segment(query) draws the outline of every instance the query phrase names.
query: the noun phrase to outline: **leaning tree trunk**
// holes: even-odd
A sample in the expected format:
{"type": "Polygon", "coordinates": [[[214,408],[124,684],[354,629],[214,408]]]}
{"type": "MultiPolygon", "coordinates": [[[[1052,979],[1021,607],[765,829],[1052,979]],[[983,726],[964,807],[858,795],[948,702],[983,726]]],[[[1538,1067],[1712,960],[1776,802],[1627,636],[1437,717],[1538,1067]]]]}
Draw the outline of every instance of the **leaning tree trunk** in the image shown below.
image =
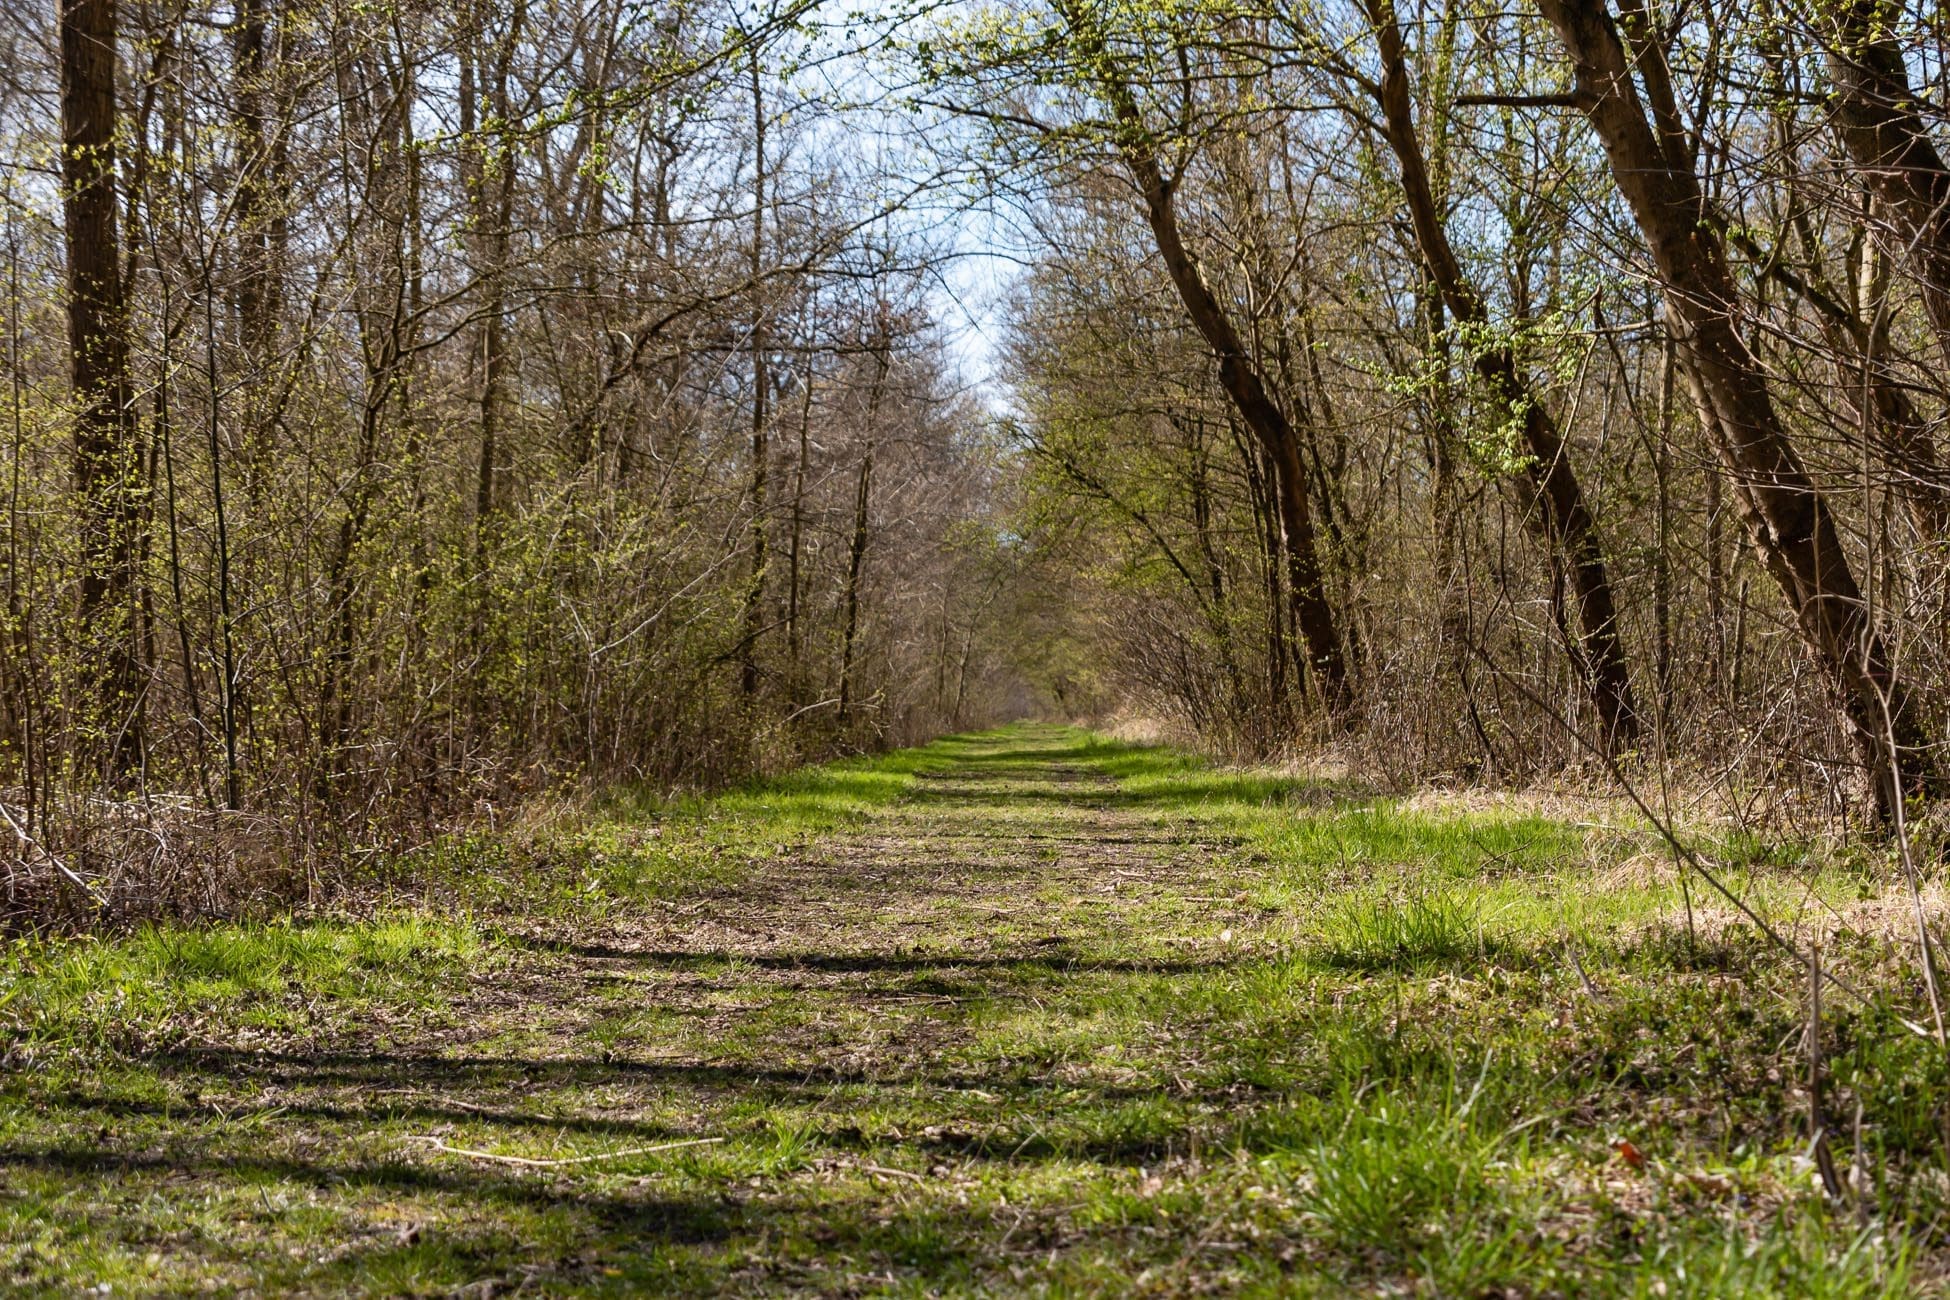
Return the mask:
{"type": "Polygon", "coordinates": [[[69,344],[72,388],[77,409],[74,438],[74,481],[80,501],[80,577],[77,616],[83,658],[79,710],[107,779],[123,780],[137,765],[141,748],[141,678],[135,612],[135,571],[142,517],[142,463],[128,371],[128,325],[118,237],[115,146],[117,18],[114,0],[62,0],[60,12],[63,208],[67,250],[69,344]]]}
{"type": "Polygon", "coordinates": [[[1715,439],[1756,552],[1785,595],[1805,640],[1839,696],[1842,713],[1871,779],[1877,810],[1887,819],[1904,793],[1942,793],[1942,776],[1928,753],[1920,706],[1901,678],[1854,577],[1828,502],[1805,468],[1771,399],[1768,377],[1737,326],[1738,295],[1722,240],[1707,220],[1704,196],[1683,144],[1674,99],[1656,56],[1636,60],[1652,103],[1650,122],[1617,27],[1606,8],[1577,0],[1538,0],[1572,62],[1575,78],[1573,101],[1597,130],[1618,185],[1651,249],[1665,293],[1668,312],[1703,423],[1715,439]]]}
{"type": "MultiPolygon", "coordinates": [[[[1507,343],[1477,349],[1472,365],[1503,412],[1519,420],[1530,459],[1528,473],[1539,509],[1535,524],[1547,543],[1569,558],[1578,614],[1577,666],[1596,712],[1607,752],[1620,752],[1636,745],[1640,726],[1603,546],[1570,457],[1570,450],[1550,411],[1532,390],[1507,343]]],[[[1417,244],[1434,285],[1449,313],[1464,327],[1486,326],[1489,318],[1483,298],[1468,281],[1451,244],[1437,204],[1415,126],[1402,39],[1392,0],[1369,0],[1369,16],[1375,28],[1383,76],[1377,88],[1387,138],[1399,164],[1403,188],[1417,244]]]]}
{"type": "MultiPolygon", "coordinates": [[[[1883,0],[1851,0],[1818,10],[1825,21],[1826,64],[1833,90],[1828,106],[1836,136],[1890,226],[1893,242],[1920,282],[1923,304],[1945,362],[1950,364],[1950,170],[1918,112],[1922,97],[1912,91],[1902,51],[1892,35],[1900,11],[1883,0]]],[[[1861,377],[1855,387],[1866,392],[1883,454],[1890,461],[1907,504],[1927,542],[1943,541],[1950,526],[1950,483],[1929,426],[1915,410],[1901,384],[1886,374],[1886,321],[1855,327],[1861,377]]]]}
{"type": "Polygon", "coordinates": [[[1343,712],[1351,702],[1352,691],[1335,612],[1327,596],[1307,488],[1308,474],[1296,434],[1182,240],[1172,200],[1172,191],[1149,152],[1135,148],[1127,151],[1145,197],[1148,218],[1166,267],[1194,324],[1218,358],[1221,384],[1246,424],[1266,450],[1275,468],[1273,487],[1287,562],[1288,596],[1311,673],[1324,704],[1333,712],[1343,712]]]}
{"type": "Polygon", "coordinates": [[[1308,667],[1325,706],[1332,714],[1343,715],[1352,702],[1352,687],[1336,615],[1326,591],[1307,487],[1308,474],[1296,430],[1270,392],[1265,378],[1183,240],[1174,204],[1175,184],[1165,176],[1130,86],[1116,75],[1109,52],[1084,15],[1066,7],[1066,21],[1087,55],[1099,66],[1098,82],[1118,122],[1120,154],[1140,190],[1156,245],[1189,318],[1218,360],[1220,382],[1242,419],[1276,464],[1276,502],[1284,537],[1292,612],[1306,650],[1308,667]]]}
{"type": "Polygon", "coordinates": [[[1902,10],[1884,0],[1844,0],[1840,3],[1815,7],[1823,20],[1826,63],[1833,90],[1828,102],[1836,136],[1868,189],[1874,194],[1922,285],[1923,302],[1946,361],[1950,363],[1950,172],[1916,109],[1925,98],[1912,91],[1903,54],[1892,33],[1902,10]]]}

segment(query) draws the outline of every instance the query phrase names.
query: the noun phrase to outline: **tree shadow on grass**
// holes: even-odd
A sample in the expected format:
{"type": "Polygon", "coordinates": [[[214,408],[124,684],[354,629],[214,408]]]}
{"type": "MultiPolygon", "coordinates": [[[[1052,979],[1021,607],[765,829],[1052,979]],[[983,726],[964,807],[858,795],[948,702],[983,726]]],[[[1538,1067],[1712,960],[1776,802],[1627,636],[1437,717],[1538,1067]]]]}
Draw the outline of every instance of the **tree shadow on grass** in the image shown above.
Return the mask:
{"type": "MultiPolygon", "coordinates": [[[[843,974],[938,974],[946,976],[969,971],[1071,975],[1097,973],[1140,975],[1191,975],[1215,972],[1239,965],[1244,959],[1236,955],[1210,958],[1093,958],[1066,939],[1057,937],[1043,941],[1043,952],[1006,954],[847,952],[798,951],[750,953],[728,950],[639,949],[600,943],[503,932],[499,937],[508,946],[590,960],[614,961],[669,970],[699,970],[734,964],[769,971],[808,971],[843,974]]],[[[957,992],[970,991],[962,984],[957,992]]]]}
{"type": "MultiPolygon", "coordinates": [[[[271,1290],[443,1293],[490,1278],[540,1287],[543,1293],[589,1287],[622,1294],[737,1293],[817,1280],[830,1290],[836,1262],[883,1286],[896,1271],[931,1287],[963,1285],[1004,1265],[993,1223],[947,1197],[915,1199],[903,1183],[862,1182],[838,1192],[786,1181],[670,1186],[659,1177],[607,1181],[388,1159],[336,1159],[208,1152],[153,1153],[49,1146],[0,1150],[0,1170],[125,1189],[178,1185],[186,1178],[203,1188],[253,1189],[284,1183],[383,1202],[384,1212],[353,1219],[311,1260],[301,1248],[281,1249],[287,1231],[267,1203],[263,1238],[221,1246],[220,1254],[250,1269],[254,1285],[271,1290]],[[401,1231],[400,1208],[435,1214],[431,1224],[401,1231]],[[809,1275],[802,1262],[816,1254],[821,1266],[809,1275]]],[[[1013,1233],[1018,1258],[1038,1258],[1050,1247],[1132,1246],[1114,1224],[1055,1235],[1017,1211],[1013,1233]]],[[[110,1201],[96,1201],[62,1227],[69,1240],[113,1239],[127,1231],[110,1201]]],[[[1105,1151],[1111,1160],[1148,1159],[1144,1149],[1105,1151]]],[[[1041,1158],[1019,1149],[1015,1159],[1041,1158]]]]}
{"type": "MultiPolygon", "coordinates": [[[[627,1086],[776,1101],[819,1102],[836,1089],[861,1086],[935,1089],[943,1096],[980,1090],[1002,1098],[998,1106],[1035,1104],[1053,1097],[1082,1102],[1116,1103],[1157,1097],[1157,1086],[1053,1078],[1027,1064],[1009,1064],[986,1071],[943,1067],[920,1056],[890,1067],[861,1064],[782,1064],[586,1056],[539,1058],[504,1055],[342,1051],[303,1052],[196,1046],[155,1053],[142,1062],[166,1078],[282,1089],[393,1089],[438,1098],[463,1096],[511,1087],[588,1090],[627,1086]]],[[[364,1107],[327,1103],[344,1114],[316,1112],[322,1118],[377,1119],[391,1113],[414,1114],[461,1123],[492,1123],[669,1136],[664,1127],[604,1118],[586,1120],[403,1099],[396,1111],[387,1103],[364,1107]]],[[[194,1114],[206,1109],[218,1117],[237,1108],[209,1103],[163,1105],[152,1098],[117,1099],[102,1093],[68,1090],[39,1100],[97,1110],[122,1105],[127,1113],[194,1114]]],[[[274,1109],[282,1113],[314,1104],[308,1099],[280,1096],[274,1109]]]]}
{"type": "MultiPolygon", "coordinates": [[[[942,1090],[940,1124],[898,1139],[872,1137],[834,1115],[807,1130],[814,1150],[861,1153],[897,1148],[935,1159],[951,1158],[1017,1164],[1067,1160],[1117,1167],[1154,1162],[1182,1149],[1187,1128],[1181,1119],[1137,1125],[1120,1120],[1116,1108],[1156,1101],[1154,1088],[1021,1080],[1011,1083],[988,1075],[928,1079],[942,1090]],[[1082,1118],[1098,1120],[1099,1131],[1051,1130],[1039,1122],[1044,1104],[1056,1100],[1107,1109],[1082,1118]],[[977,1087],[1003,1101],[979,1112],[957,1112],[946,1103],[977,1087]]],[[[431,1101],[365,1106],[291,1095],[258,1110],[234,1099],[193,1103],[69,1088],[43,1097],[41,1105],[110,1129],[108,1121],[157,1120],[170,1122],[178,1153],[119,1151],[106,1146],[0,1146],[0,1168],[63,1167],[83,1174],[149,1168],[192,1169],[196,1162],[249,1165],[252,1158],[220,1153],[221,1142],[194,1139],[196,1121],[208,1125],[202,1133],[224,1133],[244,1120],[276,1120],[307,1134],[409,1120],[493,1128],[513,1136],[527,1134],[544,1143],[566,1132],[639,1144],[694,1141],[700,1134],[661,1123],[600,1117],[502,1111],[431,1101]],[[180,1153],[192,1141],[205,1149],[191,1160],[180,1153]]],[[[838,1087],[903,1083],[900,1079],[848,1077],[842,1072],[685,1067],[650,1071],[660,1083],[690,1083],[702,1089],[815,1108],[838,1087]]],[[[373,1075],[340,1059],[311,1060],[307,1068],[293,1066],[305,1058],[285,1057],[261,1070],[239,1071],[235,1060],[216,1070],[194,1069],[188,1078],[275,1081],[287,1088],[349,1089],[376,1082],[373,1075]]],[[[381,1056],[388,1084],[412,1080],[453,1094],[496,1081],[479,1070],[425,1073],[426,1061],[381,1056]]],[[[535,1081],[562,1088],[597,1086],[618,1076],[638,1080],[643,1073],[627,1064],[584,1061],[535,1081]]],[[[507,1062],[440,1062],[499,1069],[507,1062]]],[[[387,1163],[387,1167],[424,1170],[416,1161],[387,1163]]],[[[748,1126],[729,1136],[752,1136],[748,1126]]]]}
{"type": "MultiPolygon", "coordinates": [[[[569,1217],[583,1250],[595,1245],[606,1253],[651,1252],[674,1245],[721,1246],[761,1227],[743,1203],[714,1192],[673,1195],[640,1182],[612,1191],[595,1191],[584,1181],[457,1164],[441,1165],[383,1158],[308,1158],[216,1152],[124,1152],[104,1148],[49,1147],[0,1149],[0,1168],[18,1177],[35,1172],[99,1184],[137,1185],[151,1180],[191,1178],[201,1187],[257,1188],[280,1182],[307,1185],[342,1196],[367,1192],[388,1198],[431,1198],[483,1210],[461,1221],[463,1228],[502,1238],[502,1248],[468,1252],[474,1258],[458,1260],[465,1280],[530,1256],[517,1235],[523,1224],[504,1222],[509,1211],[569,1217]]],[[[405,1254],[402,1241],[390,1233],[366,1247],[352,1246],[321,1273],[305,1269],[307,1290],[334,1276],[351,1282],[369,1273],[372,1253],[405,1254]]],[[[88,1226],[70,1221],[67,1232],[88,1226]]]]}
{"type": "Polygon", "coordinates": [[[990,776],[959,769],[939,774],[903,797],[906,806],[919,809],[940,805],[985,808],[1019,806],[1068,806],[1096,810],[1161,811],[1234,805],[1244,810],[1288,809],[1298,812],[1326,813],[1365,806],[1380,796],[1370,788],[1297,778],[1217,773],[1205,777],[1179,778],[1154,786],[1130,789],[1114,783],[1053,780],[1045,774],[1023,772],[1001,773],[990,776]]]}
{"type": "MultiPolygon", "coordinates": [[[[37,1100],[49,1109],[93,1116],[105,1121],[162,1120],[179,1127],[201,1121],[229,1125],[243,1118],[288,1116],[328,1124],[365,1124],[406,1121],[434,1124],[485,1125],[550,1133],[575,1133],[651,1142],[685,1137],[667,1125],[613,1117],[518,1111],[447,1102],[438,1097],[375,1097],[367,1104],[289,1097],[255,1108],[231,1095],[218,1100],[159,1100],[151,1096],[123,1095],[101,1088],[74,1087],[48,1093],[37,1100]]],[[[155,1061],[169,1077],[214,1083],[271,1082],[304,1086],[329,1084],[329,1076],[313,1077],[267,1061],[263,1072],[239,1069],[235,1061],[205,1063],[175,1054],[155,1061]]],[[[422,1079],[430,1089],[439,1086],[431,1079],[422,1079]]],[[[0,1163],[8,1157],[5,1148],[0,1148],[0,1163]]],[[[461,1091],[450,1084],[442,1091],[461,1091]]]]}
{"type": "MultiPolygon", "coordinates": [[[[212,1133],[245,1121],[280,1120],[314,1134],[329,1125],[358,1126],[402,1122],[489,1127],[546,1141],[568,1133],[641,1144],[688,1141],[698,1134],[666,1124],[605,1116],[497,1110],[435,1097],[361,1104],[291,1094],[258,1108],[234,1097],[194,1101],[119,1094],[105,1089],[68,1088],[38,1098],[40,1107],[103,1126],[135,1120],[165,1121],[179,1141],[201,1123],[212,1133]]],[[[990,1075],[945,1075],[926,1080],[940,1090],[942,1124],[899,1140],[898,1146],[936,1156],[1008,1161],[1080,1159],[1115,1165],[1156,1159],[1171,1153],[1183,1127],[1079,1136],[1048,1132],[1032,1121],[1039,1105],[1055,1099],[1111,1107],[1156,1100],[1156,1089],[1137,1086],[1054,1084],[1035,1078],[1011,1082],[990,1075]],[[982,1112],[953,1110],[956,1095],[979,1089],[1003,1102],[982,1112]]],[[[685,1067],[650,1072],[661,1084],[691,1084],[705,1090],[817,1107],[838,1087],[903,1083],[891,1077],[849,1076],[842,1072],[685,1067]]],[[[380,1081],[371,1073],[330,1059],[284,1057],[241,1070],[236,1060],[217,1062],[175,1059],[168,1076],[210,1084],[251,1082],[341,1092],[380,1081]]],[[[428,1062],[384,1056],[384,1081],[396,1086],[410,1080],[449,1093],[467,1093],[499,1077],[491,1070],[423,1071],[428,1062]]],[[[584,1061],[530,1083],[595,1087],[622,1076],[637,1082],[644,1076],[627,1064],[584,1061]]],[[[861,1152],[890,1146],[833,1117],[809,1132],[819,1148],[861,1152]]],[[[108,1148],[0,1147],[0,1166],[37,1161],[37,1150],[55,1150],[108,1161],[121,1158],[108,1148]]],[[[164,1159],[145,1152],[140,1160],[164,1159]]]]}

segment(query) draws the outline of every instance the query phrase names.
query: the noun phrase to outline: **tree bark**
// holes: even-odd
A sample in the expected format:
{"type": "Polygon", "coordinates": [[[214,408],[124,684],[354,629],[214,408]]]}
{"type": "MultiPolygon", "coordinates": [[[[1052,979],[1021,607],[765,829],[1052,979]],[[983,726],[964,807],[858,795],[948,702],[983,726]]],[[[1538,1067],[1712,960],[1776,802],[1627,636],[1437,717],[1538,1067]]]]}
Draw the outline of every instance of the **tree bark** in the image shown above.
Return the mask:
{"type": "Polygon", "coordinates": [[[751,552],[741,645],[740,688],[747,700],[756,695],[759,684],[758,646],[763,632],[768,543],[767,510],[769,456],[768,435],[770,377],[767,354],[769,344],[762,284],[765,244],[766,170],[766,118],[760,62],[755,53],[750,62],[753,134],[753,209],[749,256],[751,318],[749,340],[752,392],[750,444],[750,522],[751,552]]]}
{"type": "Polygon", "coordinates": [[[1904,793],[1942,793],[1942,777],[1928,753],[1920,706],[1900,676],[1857,584],[1827,499],[1808,474],[1773,404],[1766,373],[1736,324],[1739,301],[1723,241],[1709,221],[1703,191],[1677,134],[1673,95],[1651,59],[1639,59],[1654,121],[1648,119],[1618,27],[1605,7],[1580,0],[1538,0],[1574,66],[1576,103],[1597,131],[1615,179],[1648,243],[1665,293],[1673,333],[1704,425],[1716,441],[1756,553],[1784,593],[1804,639],[1838,695],[1844,719],[1869,774],[1877,811],[1887,820],[1904,793]]]}
{"type": "Polygon", "coordinates": [[[785,620],[791,695],[796,704],[802,684],[802,656],[803,634],[801,612],[802,563],[802,544],[805,519],[805,497],[810,458],[810,420],[813,396],[814,365],[809,350],[798,380],[801,386],[800,405],[787,552],[787,603],[785,620]]]}
{"type": "Polygon", "coordinates": [[[1261,577],[1265,594],[1265,660],[1268,700],[1275,726],[1281,725],[1290,720],[1287,666],[1291,653],[1287,631],[1287,606],[1282,597],[1283,548],[1277,511],[1272,502],[1277,474],[1263,444],[1246,444],[1240,435],[1235,412],[1230,431],[1247,478],[1261,560],[1261,577]]]}
{"type": "MultiPolygon", "coordinates": [[[[479,349],[480,379],[479,402],[480,436],[475,508],[477,564],[485,572],[497,506],[496,478],[503,450],[500,445],[507,366],[507,275],[510,259],[517,152],[511,144],[509,80],[512,62],[526,16],[526,3],[514,5],[507,30],[495,49],[492,80],[487,90],[495,135],[493,176],[489,175],[488,123],[469,133],[471,109],[463,108],[463,137],[472,133],[474,224],[484,294],[479,349]]],[[[471,78],[463,67],[464,98],[471,78]]]]}
{"type": "Polygon", "coordinates": [[[141,669],[135,613],[135,573],[142,522],[143,472],[128,369],[128,323],[118,235],[115,133],[118,30],[115,0],[62,0],[60,14],[63,205],[67,260],[70,373],[75,402],[74,479],[81,506],[78,623],[83,641],[82,711],[105,778],[123,781],[136,767],[141,749],[141,669]]]}
{"type": "Polygon", "coordinates": [[[863,567],[869,541],[872,481],[881,401],[890,363],[888,333],[883,303],[874,341],[874,376],[869,394],[865,447],[856,483],[856,497],[843,599],[844,611],[837,717],[842,728],[848,723],[853,700],[853,681],[863,567]]]}
{"type": "Polygon", "coordinates": [[[1950,172],[1915,107],[1923,98],[1911,89],[1903,54],[1892,33],[1902,11],[1887,0],[1844,0],[1814,9],[1823,19],[1826,64],[1833,89],[1829,111],[1837,138],[1891,225],[1920,281],[1924,306],[1946,361],[1950,364],[1950,172]]]}
{"type": "MultiPolygon", "coordinates": [[[[1846,0],[1815,9],[1822,21],[1825,60],[1833,92],[1829,99],[1830,120],[1841,147],[1875,200],[1900,252],[1920,283],[1922,302],[1944,360],[1950,365],[1950,171],[1917,110],[1922,97],[1912,91],[1903,54],[1892,33],[1901,11],[1882,0],[1846,0]]],[[[1880,434],[1878,450],[1889,461],[1912,517],[1928,541],[1943,541],[1950,526],[1950,482],[1929,427],[1887,367],[1886,316],[1867,324],[1851,317],[1845,324],[1855,355],[1838,346],[1850,402],[1874,415],[1871,431],[1880,434]],[[1853,385],[1848,384],[1849,362],[1858,363],[1853,385]]]]}
{"type": "Polygon", "coordinates": [[[245,404],[246,490],[253,505],[262,497],[268,460],[271,363],[278,311],[273,270],[272,206],[280,201],[277,188],[283,179],[274,172],[267,105],[271,98],[267,80],[267,25],[264,0],[241,0],[234,35],[234,127],[240,164],[233,203],[238,275],[235,299],[241,348],[253,379],[241,395],[245,404]]]}

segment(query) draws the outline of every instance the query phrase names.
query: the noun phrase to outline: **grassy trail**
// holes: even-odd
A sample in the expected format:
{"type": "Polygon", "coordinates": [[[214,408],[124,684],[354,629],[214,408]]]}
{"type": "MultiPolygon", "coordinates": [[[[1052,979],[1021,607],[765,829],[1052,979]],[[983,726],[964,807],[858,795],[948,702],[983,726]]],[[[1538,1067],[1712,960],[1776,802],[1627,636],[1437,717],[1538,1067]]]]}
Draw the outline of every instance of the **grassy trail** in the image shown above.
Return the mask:
{"type": "Polygon", "coordinates": [[[1619,875],[1623,844],[1536,815],[1384,800],[1045,726],[1021,726],[798,776],[661,819],[623,815],[520,883],[488,886],[461,860],[445,902],[358,921],[152,932],[102,943],[19,947],[0,987],[12,1034],[0,1087],[0,1285],[31,1291],[444,1294],[941,1293],[1905,1294],[1932,1284],[1914,1244],[1935,1201],[1889,1172],[1929,1137],[1930,1117],[1897,1118],[1920,1065],[1859,1022],[1838,1022],[1835,1073],[1867,1107],[1879,1198],[1868,1225],[1812,1194],[1776,1049],[1794,1023],[1793,980],[1731,928],[1682,952],[1669,931],[1671,882],[1619,875]],[[1640,1169],[1614,1155],[1620,1135],[1650,1157],[1640,1169]]]}

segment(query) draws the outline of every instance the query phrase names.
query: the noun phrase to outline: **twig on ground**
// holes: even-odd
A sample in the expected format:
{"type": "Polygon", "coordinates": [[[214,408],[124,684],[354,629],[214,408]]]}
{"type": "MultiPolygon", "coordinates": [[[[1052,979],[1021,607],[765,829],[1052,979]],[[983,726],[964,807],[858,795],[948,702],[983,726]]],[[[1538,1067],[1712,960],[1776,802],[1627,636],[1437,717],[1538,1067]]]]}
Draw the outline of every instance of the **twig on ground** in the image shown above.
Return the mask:
{"type": "Polygon", "coordinates": [[[1843,1195],[1843,1186],[1835,1166],[1829,1143],[1822,1094],[1823,1072],[1821,1029],[1821,965],[1819,944],[1810,944],[1808,960],[1809,982],[1807,1036],[1810,1151],[1820,1175],[1824,1190],[1831,1199],[1840,1200],[1843,1195]]]}
{"type": "Polygon", "coordinates": [[[837,1157],[834,1163],[871,1174],[900,1178],[916,1182],[925,1182],[924,1177],[911,1171],[876,1164],[844,1157],[837,1157]]]}
{"type": "Polygon", "coordinates": [[[574,1165],[720,1143],[726,1140],[721,1137],[699,1138],[565,1158],[531,1158],[499,1154],[453,1146],[431,1135],[416,1135],[413,1140],[428,1143],[436,1150],[469,1158],[526,1167],[544,1168],[574,1165]]]}
{"type": "Polygon", "coordinates": [[[1575,943],[1566,943],[1566,953],[1588,996],[1594,1001],[1605,1001],[1603,995],[1593,982],[1582,965],[1578,955],[1575,943]]]}
{"type": "MultiPolygon", "coordinates": [[[[1689,867],[1716,893],[1746,917],[1766,939],[1801,965],[1807,962],[1806,954],[1733,890],[1717,875],[1704,856],[1682,841],[1673,823],[1653,811],[1633,783],[1626,776],[1615,757],[1558,714],[1551,705],[1522,682],[1513,678],[1483,648],[1472,641],[1465,641],[1467,648],[1484,662],[1491,672],[1506,680],[1512,690],[1540,710],[1605,767],[1614,782],[1668,846],[1679,863],[1689,867]]],[[[1864,1005],[1871,999],[1851,982],[1827,970],[1822,976],[1833,986],[1864,1005]]]]}

